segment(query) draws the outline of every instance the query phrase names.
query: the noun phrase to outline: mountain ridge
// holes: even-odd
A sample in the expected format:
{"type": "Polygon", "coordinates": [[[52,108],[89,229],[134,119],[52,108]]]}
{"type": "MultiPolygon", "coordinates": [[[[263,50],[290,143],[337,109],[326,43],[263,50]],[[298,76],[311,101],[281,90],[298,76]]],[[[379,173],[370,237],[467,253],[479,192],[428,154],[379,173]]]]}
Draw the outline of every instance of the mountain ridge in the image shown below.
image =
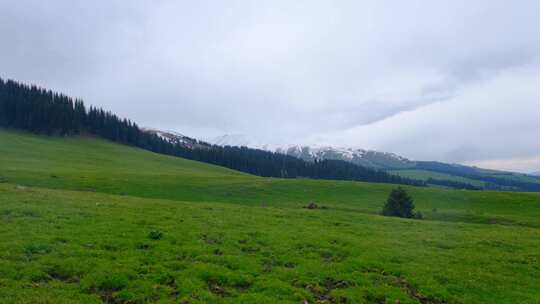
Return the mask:
{"type": "Polygon", "coordinates": [[[154,134],[166,141],[172,144],[178,144],[190,149],[199,148],[211,148],[212,145],[206,142],[196,139],[174,131],[169,130],[163,131],[165,130],[159,130],[151,128],[142,128],[143,131],[154,134]]]}
{"type": "Polygon", "coordinates": [[[260,140],[253,140],[244,135],[238,134],[230,135],[226,134],[218,137],[207,139],[209,143],[221,146],[244,146],[292,156],[308,161],[322,160],[326,159],[341,160],[347,161],[355,164],[376,169],[403,168],[408,168],[413,167],[413,161],[394,153],[365,149],[341,147],[337,147],[326,145],[288,144],[268,143],[260,142],[260,140]]]}
{"type": "Polygon", "coordinates": [[[486,169],[454,163],[447,163],[436,161],[428,161],[412,160],[394,153],[363,149],[313,145],[288,145],[266,144],[255,141],[250,141],[248,136],[238,135],[224,135],[208,140],[211,144],[233,146],[245,146],[293,156],[308,161],[316,161],[329,159],[345,161],[365,167],[381,170],[404,177],[421,180],[430,184],[441,186],[469,188],[477,188],[493,190],[503,190],[512,191],[519,190],[540,191],[540,172],[535,175],[506,171],[486,169]]]}

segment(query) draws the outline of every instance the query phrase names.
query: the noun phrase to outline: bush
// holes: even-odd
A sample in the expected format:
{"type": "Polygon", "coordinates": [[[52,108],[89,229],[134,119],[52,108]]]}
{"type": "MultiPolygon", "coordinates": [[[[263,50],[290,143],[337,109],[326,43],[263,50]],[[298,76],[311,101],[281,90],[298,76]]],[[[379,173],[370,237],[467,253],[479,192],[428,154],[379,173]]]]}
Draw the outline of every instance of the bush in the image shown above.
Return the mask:
{"type": "Polygon", "coordinates": [[[386,216],[390,216],[406,218],[412,218],[415,216],[414,211],[414,204],[413,200],[406,191],[404,188],[398,187],[391,192],[383,209],[382,214],[386,216]]]}
{"type": "Polygon", "coordinates": [[[155,230],[149,233],[148,237],[153,240],[159,240],[163,237],[163,233],[159,231],[155,230]]]}

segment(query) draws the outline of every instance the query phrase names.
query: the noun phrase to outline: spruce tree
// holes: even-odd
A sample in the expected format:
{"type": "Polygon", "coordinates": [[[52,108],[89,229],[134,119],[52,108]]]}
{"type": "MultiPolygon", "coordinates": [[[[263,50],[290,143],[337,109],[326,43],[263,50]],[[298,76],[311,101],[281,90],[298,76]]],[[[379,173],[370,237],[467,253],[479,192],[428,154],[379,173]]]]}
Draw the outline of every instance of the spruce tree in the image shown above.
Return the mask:
{"type": "Polygon", "coordinates": [[[406,191],[404,188],[399,187],[393,190],[392,190],[383,209],[382,214],[386,216],[390,216],[406,218],[414,218],[414,204],[413,200],[406,191]]]}

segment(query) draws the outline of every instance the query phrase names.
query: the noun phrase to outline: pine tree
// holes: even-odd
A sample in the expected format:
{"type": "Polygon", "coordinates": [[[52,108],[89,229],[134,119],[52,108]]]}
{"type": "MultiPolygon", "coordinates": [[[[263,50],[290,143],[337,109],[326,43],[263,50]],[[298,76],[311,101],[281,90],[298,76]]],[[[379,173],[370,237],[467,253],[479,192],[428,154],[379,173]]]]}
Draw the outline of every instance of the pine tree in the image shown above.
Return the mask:
{"type": "Polygon", "coordinates": [[[413,200],[406,191],[405,189],[399,187],[393,190],[392,190],[383,209],[382,214],[386,216],[390,216],[406,218],[412,218],[415,216],[414,211],[414,204],[413,200]]]}

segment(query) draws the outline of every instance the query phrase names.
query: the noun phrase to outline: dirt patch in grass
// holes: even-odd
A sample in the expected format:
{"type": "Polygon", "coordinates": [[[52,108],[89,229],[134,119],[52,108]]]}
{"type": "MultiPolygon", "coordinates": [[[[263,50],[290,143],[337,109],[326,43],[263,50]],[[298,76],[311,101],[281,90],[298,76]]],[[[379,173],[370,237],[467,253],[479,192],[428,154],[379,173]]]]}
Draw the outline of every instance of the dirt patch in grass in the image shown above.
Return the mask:
{"type": "Polygon", "coordinates": [[[409,296],[416,299],[417,300],[421,303],[424,304],[446,304],[448,303],[444,300],[424,295],[417,289],[404,279],[399,277],[395,277],[393,280],[393,285],[405,289],[409,296]]]}
{"type": "Polygon", "coordinates": [[[210,279],[207,283],[208,283],[208,288],[210,292],[220,297],[225,297],[229,295],[224,286],[221,286],[217,280],[210,279]]]}
{"type": "Polygon", "coordinates": [[[48,267],[46,271],[50,278],[67,283],[76,283],[80,282],[80,273],[78,273],[72,269],[67,268],[62,266],[63,265],[53,265],[49,267],[48,267]]]}
{"type": "Polygon", "coordinates": [[[420,290],[419,290],[405,279],[405,278],[391,274],[387,272],[382,269],[376,268],[370,268],[365,270],[365,272],[370,273],[376,273],[382,276],[387,283],[395,287],[403,289],[411,298],[415,299],[422,304],[449,304],[446,300],[433,297],[422,294],[420,290]]]}
{"type": "Polygon", "coordinates": [[[206,243],[210,245],[220,245],[224,242],[223,241],[221,236],[213,236],[206,234],[202,234],[200,238],[206,243]]]}
{"type": "MultiPolygon", "coordinates": [[[[385,304],[386,302],[386,298],[382,295],[375,294],[370,292],[368,292],[362,297],[370,304],[385,304]]],[[[398,304],[399,304],[399,302],[395,302],[398,304]]]]}
{"type": "Polygon", "coordinates": [[[313,202],[312,202],[307,205],[302,208],[313,210],[316,209],[328,209],[328,207],[319,205],[313,202]]]}
{"type": "MultiPolygon", "coordinates": [[[[353,283],[343,280],[338,280],[331,278],[326,278],[321,282],[314,284],[308,284],[304,287],[310,292],[317,303],[330,303],[334,304],[343,303],[349,303],[349,299],[343,296],[335,296],[331,293],[335,290],[340,289],[344,289],[353,286],[353,283]]],[[[303,303],[309,303],[306,299],[303,303]]]]}
{"type": "Polygon", "coordinates": [[[236,297],[238,292],[243,293],[247,292],[252,285],[251,281],[247,280],[231,280],[224,278],[211,277],[206,279],[206,284],[207,282],[208,289],[211,293],[220,297],[236,297]]]}

